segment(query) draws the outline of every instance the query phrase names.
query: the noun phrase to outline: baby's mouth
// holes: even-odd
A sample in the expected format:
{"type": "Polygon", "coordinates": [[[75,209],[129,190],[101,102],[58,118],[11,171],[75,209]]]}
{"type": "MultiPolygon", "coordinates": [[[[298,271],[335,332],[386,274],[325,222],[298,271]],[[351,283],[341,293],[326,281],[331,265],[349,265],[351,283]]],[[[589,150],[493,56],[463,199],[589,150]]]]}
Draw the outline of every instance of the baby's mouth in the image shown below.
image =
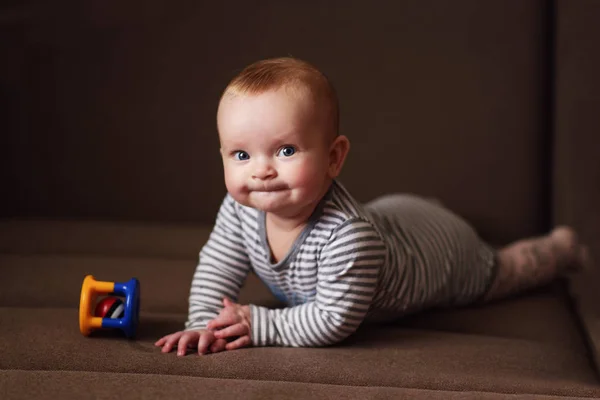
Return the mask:
{"type": "Polygon", "coordinates": [[[268,195],[273,195],[281,193],[285,191],[285,189],[269,190],[264,190],[260,189],[262,190],[258,190],[252,191],[257,195],[265,196],[268,195]]]}
{"type": "Polygon", "coordinates": [[[250,191],[261,193],[266,193],[283,191],[288,189],[288,186],[278,185],[276,186],[266,186],[251,188],[250,187],[250,191]]]}

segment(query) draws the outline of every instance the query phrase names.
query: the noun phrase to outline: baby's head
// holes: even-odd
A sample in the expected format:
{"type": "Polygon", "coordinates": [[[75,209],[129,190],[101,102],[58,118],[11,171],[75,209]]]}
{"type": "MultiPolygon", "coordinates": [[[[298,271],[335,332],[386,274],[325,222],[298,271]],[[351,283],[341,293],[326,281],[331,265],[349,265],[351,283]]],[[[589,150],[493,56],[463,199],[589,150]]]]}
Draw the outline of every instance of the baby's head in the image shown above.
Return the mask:
{"type": "Polygon", "coordinates": [[[338,134],[339,117],[337,96],[331,84],[323,74],[309,63],[293,58],[276,58],[257,62],[247,67],[229,83],[222,96],[217,115],[217,121],[227,189],[239,203],[288,218],[308,217],[335,177],[339,174],[349,148],[347,137],[338,134]]]}

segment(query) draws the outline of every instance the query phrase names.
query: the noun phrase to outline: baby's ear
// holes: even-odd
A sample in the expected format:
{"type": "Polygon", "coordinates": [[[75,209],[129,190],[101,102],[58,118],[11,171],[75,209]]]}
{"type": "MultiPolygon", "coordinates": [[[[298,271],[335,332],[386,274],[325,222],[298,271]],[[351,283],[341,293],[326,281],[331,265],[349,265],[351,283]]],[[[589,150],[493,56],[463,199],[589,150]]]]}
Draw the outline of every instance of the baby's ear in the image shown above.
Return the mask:
{"type": "Polygon", "coordinates": [[[329,160],[328,173],[330,178],[333,179],[337,177],[340,173],[350,148],[350,143],[347,137],[342,134],[335,139],[330,148],[329,155],[329,160]]]}

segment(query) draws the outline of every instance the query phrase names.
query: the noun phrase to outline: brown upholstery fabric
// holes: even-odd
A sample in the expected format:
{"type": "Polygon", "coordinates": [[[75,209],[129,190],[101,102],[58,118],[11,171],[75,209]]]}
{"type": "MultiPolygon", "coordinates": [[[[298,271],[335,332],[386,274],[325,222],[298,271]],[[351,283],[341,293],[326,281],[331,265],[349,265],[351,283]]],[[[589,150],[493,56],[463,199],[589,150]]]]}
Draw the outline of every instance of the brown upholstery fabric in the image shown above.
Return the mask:
{"type": "MultiPolygon", "coordinates": [[[[0,370],[28,370],[22,379],[51,379],[46,375],[34,371],[59,371],[108,373],[113,381],[120,382],[113,374],[155,374],[167,381],[169,376],[246,380],[250,389],[267,395],[278,388],[279,384],[264,390],[260,383],[283,382],[312,384],[297,393],[304,393],[316,384],[322,385],[412,388],[420,390],[398,394],[430,396],[432,392],[421,390],[543,394],[567,396],[600,396],[600,389],[583,340],[559,284],[502,302],[451,310],[435,310],[406,318],[393,324],[365,326],[341,345],[318,349],[254,348],[200,357],[192,353],[181,359],[172,354],[163,354],[152,344],[163,335],[181,329],[186,316],[185,300],[194,266],[194,258],[176,257],[141,256],[155,251],[154,244],[181,230],[171,227],[136,230],[137,225],[100,223],[96,232],[92,223],[68,224],[74,238],[94,237],[94,243],[80,245],[97,253],[84,255],[82,250],[69,252],[69,236],[61,236],[66,223],[57,223],[54,235],[51,222],[24,224],[32,229],[32,235],[24,235],[24,230],[13,222],[0,223],[0,237],[11,237],[19,252],[6,250],[0,259],[5,279],[0,281],[0,355],[0,370]],[[135,275],[142,283],[142,314],[136,340],[127,340],[117,332],[96,332],[92,337],[83,337],[78,331],[78,300],[84,271],[125,280],[135,275]],[[133,250],[115,247],[121,236],[99,234],[111,230],[115,232],[128,232],[133,250]],[[28,251],[27,237],[40,237],[39,232],[49,234],[48,244],[30,243],[36,254],[28,251]]],[[[262,285],[253,277],[244,288],[241,301],[274,306],[278,305],[262,285]]],[[[199,240],[205,229],[188,227],[186,233],[199,240]]],[[[71,383],[71,394],[82,390],[83,384],[71,383]]],[[[316,386],[320,395],[329,395],[329,387],[316,386]]],[[[84,374],[86,381],[98,379],[96,374],[84,374]]],[[[180,387],[178,377],[169,385],[180,387]]],[[[73,382],[63,377],[57,381],[73,382]]]]}
{"type": "Polygon", "coordinates": [[[114,257],[135,255],[142,257],[166,259],[181,259],[196,262],[201,246],[208,238],[213,225],[176,225],[160,224],[150,221],[139,223],[116,223],[108,221],[70,221],[2,220],[0,224],[0,252],[6,254],[59,254],[64,253],[86,255],[109,255],[114,257]]]}
{"type": "Polygon", "coordinates": [[[571,291],[585,327],[598,366],[600,366],[600,138],[600,80],[597,75],[600,70],[600,54],[597,49],[600,41],[600,3],[596,1],[559,1],[557,10],[556,121],[554,211],[557,223],[563,223],[575,226],[584,242],[589,245],[593,260],[590,271],[577,277],[571,284],[571,291]]]}
{"type": "MultiPolygon", "coordinates": [[[[187,313],[187,301],[192,277],[197,263],[199,250],[208,238],[211,226],[162,226],[154,224],[70,222],[0,221],[0,264],[3,268],[4,279],[0,282],[0,306],[52,307],[78,307],[83,278],[88,274],[100,281],[126,281],[135,276],[141,283],[141,311],[187,313]]],[[[259,279],[253,273],[248,280],[246,290],[241,293],[239,301],[245,302],[251,296],[256,301],[275,306],[279,305],[259,279]]]]}
{"type": "MultiPolygon", "coordinates": [[[[0,284],[0,304],[11,306],[44,307],[48,306],[67,307],[78,307],[82,282],[85,275],[93,275],[96,280],[124,282],[136,276],[141,282],[141,309],[146,311],[186,313],[188,297],[195,264],[190,261],[132,257],[124,258],[115,258],[107,256],[90,257],[55,255],[40,256],[12,255],[0,255],[0,263],[3,267],[4,278],[0,284]]],[[[272,297],[263,284],[252,274],[249,278],[250,292],[254,298],[266,301],[272,297]]],[[[239,300],[244,302],[249,295],[241,293],[239,300]]],[[[272,300],[273,305],[279,304],[272,300]]]]}
{"type": "MultiPolygon", "coordinates": [[[[0,395],[4,394],[3,398],[18,399],[53,399],[74,397],[78,399],[122,398],[124,394],[129,399],[163,399],[168,398],[181,399],[216,398],[221,400],[258,399],[297,399],[301,398],[330,400],[349,399],[405,399],[424,398],[434,400],[448,400],[481,399],[498,400],[503,399],[548,400],[557,399],[553,396],[500,394],[472,391],[459,392],[387,387],[361,387],[283,382],[252,381],[143,374],[129,374],[39,371],[0,371],[0,395]]],[[[573,399],[585,399],[582,397],[569,397],[573,399]]]]}
{"type": "Polygon", "coordinates": [[[15,110],[6,116],[15,129],[6,129],[4,157],[0,157],[0,180],[4,187],[0,215],[68,219],[105,219],[212,223],[224,191],[214,116],[220,92],[237,71],[252,61],[266,57],[291,55],[307,59],[326,71],[339,90],[342,131],[351,138],[352,149],[341,180],[363,202],[388,192],[414,192],[438,198],[469,219],[491,240],[504,241],[546,230],[548,205],[544,183],[548,170],[543,166],[548,140],[543,121],[545,86],[545,1],[483,2],[477,0],[425,3],[413,0],[367,5],[361,0],[291,2],[263,1],[260,6],[245,2],[202,2],[113,5],[100,6],[90,1],[56,1],[50,6],[39,0],[20,5],[11,14],[12,22],[0,22],[6,34],[7,62],[6,97],[15,110]]]}
{"type": "Polygon", "coordinates": [[[142,316],[139,336],[136,341],[129,341],[113,333],[84,338],[77,330],[77,309],[0,307],[0,316],[4,326],[0,334],[1,370],[57,370],[172,375],[235,379],[317,383],[343,385],[409,387],[443,390],[468,390],[566,395],[600,396],[600,390],[578,333],[563,328],[563,340],[539,332],[550,331],[559,326],[572,326],[572,320],[561,312],[555,301],[540,294],[537,307],[531,307],[529,313],[523,315],[519,302],[495,307],[507,307],[498,315],[516,315],[511,319],[497,317],[494,309],[467,311],[457,317],[463,323],[456,327],[443,322],[447,315],[436,321],[436,315],[427,316],[425,321],[405,323],[381,327],[365,327],[350,340],[338,346],[320,349],[254,348],[199,357],[193,353],[181,359],[173,354],[164,355],[152,344],[161,335],[181,328],[185,314],[146,314],[142,316]],[[525,331],[537,332],[537,336],[524,338],[521,329],[517,333],[503,332],[502,324],[511,323],[515,332],[518,322],[525,324],[525,331]],[[553,315],[542,318],[535,316],[544,310],[553,315]]]}

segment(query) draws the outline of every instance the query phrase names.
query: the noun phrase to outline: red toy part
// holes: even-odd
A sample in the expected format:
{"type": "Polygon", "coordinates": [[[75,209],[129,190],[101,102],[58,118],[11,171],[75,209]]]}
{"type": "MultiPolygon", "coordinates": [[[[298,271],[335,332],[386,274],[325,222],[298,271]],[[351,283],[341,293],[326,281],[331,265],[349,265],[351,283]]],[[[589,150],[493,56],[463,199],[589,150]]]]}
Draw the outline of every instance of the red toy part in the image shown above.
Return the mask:
{"type": "Polygon", "coordinates": [[[107,297],[99,301],[95,309],[95,316],[103,318],[111,318],[113,319],[118,318],[122,318],[124,314],[124,305],[121,299],[117,297],[107,297]]]}

